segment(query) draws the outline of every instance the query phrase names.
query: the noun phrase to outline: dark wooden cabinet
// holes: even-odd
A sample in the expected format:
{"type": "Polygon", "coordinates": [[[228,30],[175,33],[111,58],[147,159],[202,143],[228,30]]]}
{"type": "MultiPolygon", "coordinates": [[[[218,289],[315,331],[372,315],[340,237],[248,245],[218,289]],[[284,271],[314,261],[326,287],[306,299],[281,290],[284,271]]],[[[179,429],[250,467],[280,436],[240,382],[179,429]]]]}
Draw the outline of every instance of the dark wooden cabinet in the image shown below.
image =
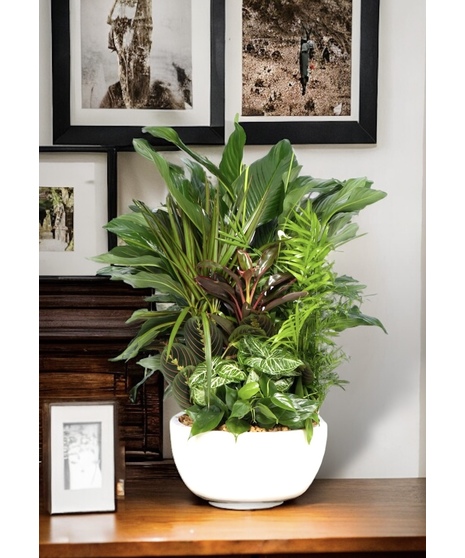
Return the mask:
{"type": "Polygon", "coordinates": [[[127,362],[110,360],[122,352],[137,331],[139,326],[125,323],[135,310],[148,307],[146,297],[150,295],[150,290],[135,289],[121,282],[112,281],[104,277],[40,277],[39,298],[39,396],[40,460],[42,456],[42,408],[45,400],[56,401],[65,399],[82,400],[97,400],[114,399],[118,402],[119,434],[125,449],[126,463],[162,460],[162,414],[163,380],[162,375],[155,374],[139,392],[137,402],[129,402],[128,391],[143,376],[143,368],[135,362],[142,357],[127,362]]]}

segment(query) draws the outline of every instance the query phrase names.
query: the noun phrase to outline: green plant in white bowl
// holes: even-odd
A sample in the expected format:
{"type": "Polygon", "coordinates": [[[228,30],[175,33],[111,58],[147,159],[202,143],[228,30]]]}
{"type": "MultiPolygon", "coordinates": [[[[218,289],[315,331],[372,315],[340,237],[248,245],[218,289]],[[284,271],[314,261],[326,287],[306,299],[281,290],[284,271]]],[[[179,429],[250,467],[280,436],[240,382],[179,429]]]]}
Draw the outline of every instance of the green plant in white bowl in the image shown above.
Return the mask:
{"type": "Polygon", "coordinates": [[[386,193],[374,189],[368,178],[320,179],[303,174],[291,144],[285,138],[272,147],[266,155],[247,166],[242,159],[247,136],[237,121],[218,165],[185,145],[173,129],[164,127],[147,128],[143,131],[170,142],[188,156],[183,167],[174,165],[144,139],[134,139],[135,151],[155,164],[169,191],[164,204],[155,211],[136,199],[130,213],[115,218],[105,227],[120,239],[120,245],[93,259],[107,266],[98,272],[137,288],[152,288],[151,302],[163,305],[163,309],[140,309],[129,320],[141,324],[136,336],[115,360],[128,360],[142,354],[143,378],[130,394],[135,399],[138,389],[155,371],[161,371],[166,379],[166,394],[172,394],[193,422],[191,436],[222,428],[237,436],[251,429],[303,429],[309,442],[330,386],[343,386],[336,369],[346,356],[336,340],[343,330],[364,325],[384,328],[380,321],[361,312],[364,286],[355,279],[335,273],[332,257],[335,249],[358,237],[358,226],[353,220],[360,210],[384,198],[386,193]]]}

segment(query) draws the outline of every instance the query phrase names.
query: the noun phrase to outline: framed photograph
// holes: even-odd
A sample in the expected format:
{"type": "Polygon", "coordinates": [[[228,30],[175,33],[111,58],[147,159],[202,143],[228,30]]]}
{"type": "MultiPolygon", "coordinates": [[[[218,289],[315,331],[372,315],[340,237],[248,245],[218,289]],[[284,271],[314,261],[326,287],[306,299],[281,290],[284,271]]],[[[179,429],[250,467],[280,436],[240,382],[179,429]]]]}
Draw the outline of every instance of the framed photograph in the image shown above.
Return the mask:
{"type": "Polygon", "coordinates": [[[110,148],[68,147],[43,146],[39,149],[39,275],[60,276],[92,276],[103,266],[88,259],[105,252],[114,245],[115,239],[102,227],[116,215],[116,151],[110,148]]]}
{"type": "Polygon", "coordinates": [[[295,144],[368,144],[377,142],[378,44],[379,0],[345,0],[330,2],[324,0],[263,3],[256,0],[244,0],[227,4],[226,93],[226,136],[232,131],[233,119],[236,114],[247,133],[247,144],[274,144],[285,137],[295,144]]]}
{"type": "Polygon", "coordinates": [[[54,514],[85,512],[110,512],[116,510],[116,464],[118,447],[117,436],[117,405],[112,401],[76,402],[46,402],[43,415],[44,433],[43,439],[44,449],[44,474],[48,512],[54,514]]]}
{"type": "Polygon", "coordinates": [[[133,137],[146,137],[152,144],[167,145],[164,141],[142,133],[144,126],[170,126],[175,128],[187,144],[224,144],[224,46],[225,0],[99,0],[51,0],[52,26],[53,144],[64,144],[114,146],[131,151],[133,137]]]}

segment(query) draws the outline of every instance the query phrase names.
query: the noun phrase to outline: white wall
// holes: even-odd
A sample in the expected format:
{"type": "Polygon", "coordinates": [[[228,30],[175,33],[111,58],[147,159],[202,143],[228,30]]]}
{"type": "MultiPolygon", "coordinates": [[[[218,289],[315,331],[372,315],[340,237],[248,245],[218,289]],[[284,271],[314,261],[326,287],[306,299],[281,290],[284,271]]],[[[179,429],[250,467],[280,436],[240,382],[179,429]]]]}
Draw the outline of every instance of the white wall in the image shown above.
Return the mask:
{"type": "MultiPolygon", "coordinates": [[[[365,304],[364,311],[381,319],[388,331],[388,336],[376,328],[358,328],[344,334],[341,341],[351,360],[340,369],[340,375],[350,382],[344,391],[335,388],[323,406],[322,413],[329,426],[328,448],[319,477],[412,477],[425,475],[425,377],[424,222],[425,30],[425,0],[382,0],[380,14],[379,90],[378,103],[378,144],[371,146],[323,146],[299,145],[294,148],[305,173],[320,177],[346,178],[365,175],[374,181],[374,187],[388,192],[387,198],[362,212],[358,219],[361,232],[368,233],[337,255],[337,269],[355,277],[368,286],[366,292],[375,294],[365,304]]],[[[121,153],[120,160],[118,191],[119,212],[124,212],[133,198],[140,198],[155,206],[163,197],[165,190],[151,165],[135,153],[121,153]]],[[[40,144],[51,144],[49,0],[40,0],[40,144]]],[[[249,162],[267,152],[269,147],[254,146],[246,148],[245,159],[249,162]]],[[[218,160],[220,147],[200,149],[213,160],[218,160]]],[[[168,404],[166,411],[167,418],[175,408],[168,404]]],[[[170,443],[165,436],[167,455],[170,443]]]]}

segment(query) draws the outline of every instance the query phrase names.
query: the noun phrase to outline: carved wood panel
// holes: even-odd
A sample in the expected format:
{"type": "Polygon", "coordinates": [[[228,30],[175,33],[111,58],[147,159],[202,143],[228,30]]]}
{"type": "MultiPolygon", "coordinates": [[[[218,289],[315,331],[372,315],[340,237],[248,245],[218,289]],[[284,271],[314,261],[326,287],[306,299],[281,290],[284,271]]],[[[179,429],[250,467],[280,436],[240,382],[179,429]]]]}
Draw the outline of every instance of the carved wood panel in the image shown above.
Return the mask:
{"type": "Polygon", "coordinates": [[[45,400],[55,401],[64,399],[85,400],[115,399],[118,403],[118,416],[120,439],[125,447],[126,462],[148,462],[162,459],[162,414],[163,378],[156,373],[139,392],[137,402],[129,402],[128,390],[142,378],[143,370],[136,362],[142,355],[131,361],[110,362],[110,359],[121,353],[137,331],[137,326],[124,323],[135,310],[149,306],[145,298],[150,294],[149,290],[134,289],[120,282],[115,282],[103,277],[41,277],[39,292],[39,339],[39,456],[42,460],[42,405],[45,400]]]}

